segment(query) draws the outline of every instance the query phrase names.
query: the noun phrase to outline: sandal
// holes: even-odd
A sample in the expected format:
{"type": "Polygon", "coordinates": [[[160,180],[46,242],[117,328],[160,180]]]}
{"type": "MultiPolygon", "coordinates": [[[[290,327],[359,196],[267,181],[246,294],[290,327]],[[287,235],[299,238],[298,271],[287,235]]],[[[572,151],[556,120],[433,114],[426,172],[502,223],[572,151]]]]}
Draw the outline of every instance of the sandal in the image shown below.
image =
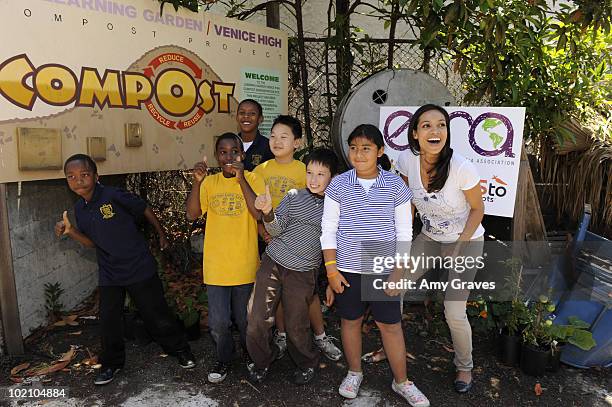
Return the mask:
{"type": "Polygon", "coordinates": [[[387,358],[385,353],[384,348],[381,347],[381,348],[375,351],[364,354],[361,358],[361,360],[365,363],[371,364],[386,360],[387,358]]]}

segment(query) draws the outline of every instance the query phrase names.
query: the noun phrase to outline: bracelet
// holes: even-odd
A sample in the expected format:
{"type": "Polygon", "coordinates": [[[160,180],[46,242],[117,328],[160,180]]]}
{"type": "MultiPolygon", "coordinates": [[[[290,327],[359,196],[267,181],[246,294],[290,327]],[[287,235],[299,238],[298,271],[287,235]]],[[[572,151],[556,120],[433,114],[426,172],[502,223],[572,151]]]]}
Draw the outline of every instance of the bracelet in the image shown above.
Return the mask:
{"type": "Polygon", "coordinates": [[[339,272],[335,271],[337,272],[333,272],[329,274],[327,274],[327,278],[329,279],[331,278],[335,278],[338,274],[339,276],[339,272]]]}
{"type": "Polygon", "coordinates": [[[336,264],[336,260],[331,260],[326,262],[325,261],[324,265],[327,266],[329,265],[336,264]]]}

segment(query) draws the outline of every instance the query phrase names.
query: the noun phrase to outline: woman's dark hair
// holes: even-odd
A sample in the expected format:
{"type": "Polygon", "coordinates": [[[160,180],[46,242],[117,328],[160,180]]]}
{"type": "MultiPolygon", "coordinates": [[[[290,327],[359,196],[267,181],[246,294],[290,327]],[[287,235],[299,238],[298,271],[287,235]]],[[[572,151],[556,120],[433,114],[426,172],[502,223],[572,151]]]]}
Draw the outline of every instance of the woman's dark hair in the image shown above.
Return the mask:
{"type": "Polygon", "coordinates": [[[386,154],[384,154],[380,157],[379,157],[377,161],[378,165],[380,165],[383,170],[390,171],[390,170],[392,166],[391,162],[389,158],[386,154]]]}
{"type": "Polygon", "coordinates": [[[307,167],[310,162],[318,163],[329,169],[332,177],[338,173],[338,159],[336,155],[332,150],[325,148],[316,148],[305,158],[304,163],[307,167]]]}
{"type": "Polygon", "coordinates": [[[241,152],[244,152],[244,148],[243,143],[239,136],[234,133],[230,132],[227,132],[217,137],[215,144],[215,151],[216,153],[219,143],[223,140],[233,140],[237,142],[237,143],[240,147],[241,152]]]}
{"type": "Polygon", "coordinates": [[[253,99],[244,99],[238,104],[238,108],[239,110],[240,106],[246,103],[250,103],[256,106],[260,116],[263,116],[263,109],[261,104],[255,100],[253,99]]]}
{"type": "MultiPolygon", "coordinates": [[[[348,145],[355,139],[358,138],[364,138],[372,142],[376,145],[378,149],[382,148],[385,146],[382,134],[379,129],[375,126],[370,124],[361,124],[356,127],[350,134],[347,140],[348,145]]],[[[378,158],[377,163],[379,165],[386,171],[390,170],[391,166],[391,162],[386,154],[384,154],[378,158]]]]}
{"type": "Polygon", "coordinates": [[[97,174],[97,166],[94,160],[89,156],[85,154],[76,154],[71,156],[65,161],[63,169],[65,174],[67,165],[71,162],[78,161],[83,161],[90,170],[95,174],[97,174]]]}
{"type": "Polygon", "coordinates": [[[425,113],[432,110],[437,110],[444,116],[446,123],[447,137],[446,142],[432,170],[428,171],[430,178],[429,184],[427,187],[427,192],[436,192],[441,190],[444,186],[448,178],[453,150],[450,146],[451,141],[450,122],[449,114],[443,107],[433,104],[427,104],[422,106],[413,114],[408,131],[408,138],[410,150],[416,155],[420,155],[420,147],[417,139],[412,136],[416,131],[420,117],[425,113]]]}
{"type": "Polygon", "coordinates": [[[287,126],[291,129],[294,139],[302,139],[302,126],[300,121],[296,118],[292,116],[288,115],[279,115],[273,120],[272,128],[278,124],[282,124],[287,126]]]}

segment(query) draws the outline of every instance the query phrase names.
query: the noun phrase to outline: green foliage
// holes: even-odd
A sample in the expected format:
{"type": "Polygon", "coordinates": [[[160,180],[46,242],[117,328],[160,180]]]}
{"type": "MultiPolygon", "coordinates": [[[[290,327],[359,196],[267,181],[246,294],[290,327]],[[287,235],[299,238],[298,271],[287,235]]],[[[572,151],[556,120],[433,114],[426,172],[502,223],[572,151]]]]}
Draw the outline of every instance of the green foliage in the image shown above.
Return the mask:
{"type": "Polygon", "coordinates": [[[209,2],[194,0],[159,0],[161,4],[160,7],[160,14],[163,14],[163,9],[166,3],[170,3],[177,12],[180,7],[186,8],[194,12],[198,12],[202,4],[209,2]]]}
{"type": "Polygon", "coordinates": [[[480,333],[487,333],[493,330],[496,326],[493,318],[491,306],[492,304],[481,298],[474,301],[468,301],[466,305],[466,313],[470,321],[470,323],[474,331],[480,333]]]}
{"type": "Polygon", "coordinates": [[[177,303],[178,313],[179,318],[182,320],[186,328],[192,326],[198,322],[200,314],[200,311],[196,307],[196,301],[190,297],[186,297],[181,299],[177,299],[177,303]],[[181,304],[178,304],[179,300],[181,304]]]}
{"type": "Polygon", "coordinates": [[[540,348],[548,347],[555,348],[558,343],[569,343],[578,347],[583,350],[591,350],[596,344],[589,329],[589,324],[575,317],[568,317],[568,324],[562,325],[553,323],[551,316],[555,309],[555,307],[546,296],[540,296],[540,300],[531,303],[529,309],[527,325],[522,333],[524,342],[540,348]]]}
{"type": "Polygon", "coordinates": [[[446,2],[412,0],[407,8],[413,13],[405,17],[420,29],[419,43],[421,47],[445,54],[462,77],[467,91],[465,102],[478,102],[484,99],[495,106],[525,106],[527,111],[525,138],[542,139],[553,136],[560,142],[573,139],[571,133],[559,130],[559,124],[571,114],[582,118],[591,107],[605,118],[610,118],[611,72],[610,45],[612,41],[610,33],[611,3],[592,0],[582,0],[560,5],[558,11],[552,11],[544,0],[471,0],[446,2]]]}
{"type": "Polygon", "coordinates": [[[490,303],[490,306],[497,328],[506,328],[509,336],[514,336],[521,332],[521,328],[529,321],[529,311],[524,302],[518,300],[499,302],[490,303]]]}
{"type": "Polygon", "coordinates": [[[45,308],[47,312],[48,319],[53,322],[59,319],[64,310],[64,304],[59,300],[64,292],[60,282],[55,283],[48,283],[44,284],[45,296],[45,308]]]}

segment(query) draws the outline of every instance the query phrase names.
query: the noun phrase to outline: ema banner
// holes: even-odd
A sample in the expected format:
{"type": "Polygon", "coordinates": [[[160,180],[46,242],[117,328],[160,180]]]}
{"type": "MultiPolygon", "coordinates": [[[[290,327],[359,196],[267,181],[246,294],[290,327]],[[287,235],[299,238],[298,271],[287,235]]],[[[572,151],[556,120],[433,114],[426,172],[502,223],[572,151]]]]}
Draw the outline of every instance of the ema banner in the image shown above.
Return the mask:
{"type": "MultiPolygon", "coordinates": [[[[505,217],[513,217],[519,172],[525,115],[525,108],[519,107],[445,107],[450,117],[451,148],[473,162],[480,176],[480,185],[486,214],[505,217]]],[[[413,114],[419,107],[385,107],[380,108],[379,128],[383,134],[386,146],[385,150],[394,165],[400,153],[409,149],[407,132],[413,114]]]]}
{"type": "Polygon", "coordinates": [[[0,182],[6,182],[61,178],[63,161],[74,153],[88,153],[96,160],[101,174],[129,173],[189,168],[205,154],[213,162],[214,137],[225,132],[237,132],[236,111],[239,100],[247,98],[255,99],[263,106],[265,119],[260,127],[263,133],[268,132],[274,117],[287,111],[288,42],[284,32],[206,13],[196,13],[167,5],[160,15],[160,2],[149,0],[0,0],[0,14],[4,18],[0,28],[0,38],[6,39],[0,48],[0,182]]]}

